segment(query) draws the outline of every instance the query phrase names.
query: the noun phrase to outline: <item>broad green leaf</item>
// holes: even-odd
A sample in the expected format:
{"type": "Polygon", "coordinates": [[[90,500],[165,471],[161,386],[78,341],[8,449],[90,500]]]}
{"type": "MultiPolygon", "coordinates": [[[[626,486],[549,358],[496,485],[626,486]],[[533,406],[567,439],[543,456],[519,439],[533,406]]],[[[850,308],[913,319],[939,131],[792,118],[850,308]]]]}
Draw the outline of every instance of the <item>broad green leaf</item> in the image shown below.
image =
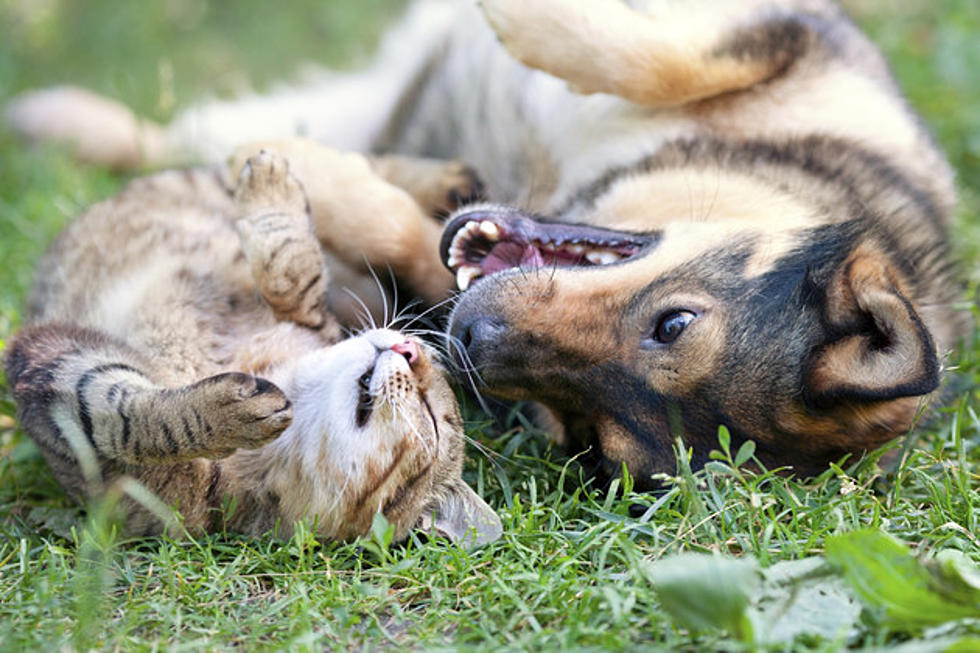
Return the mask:
{"type": "Polygon", "coordinates": [[[735,457],[734,462],[734,467],[740,467],[746,463],[754,454],[756,447],[755,442],[751,440],[746,440],[740,447],[735,457]]]}
{"type": "Polygon", "coordinates": [[[924,565],[911,554],[905,544],[882,532],[875,530],[864,530],[828,538],[826,544],[827,559],[840,570],[844,577],[862,600],[871,608],[881,614],[885,623],[898,630],[913,631],[961,618],[980,616],[976,607],[955,602],[935,589],[933,577],[924,565]]]}
{"type": "Polygon", "coordinates": [[[759,591],[760,574],[757,562],[750,558],[735,559],[701,554],[685,553],[664,558],[648,566],[647,571],[663,608],[682,626],[695,630],[724,629],[744,641],[754,641],[753,629],[747,613],[751,598],[759,591]]]}
{"type": "Polygon", "coordinates": [[[957,641],[942,649],[942,653],[975,653],[980,650],[980,638],[974,637],[967,637],[957,641]]]}
{"type": "Polygon", "coordinates": [[[378,545],[382,551],[387,550],[393,539],[394,533],[394,526],[389,523],[382,513],[379,512],[374,514],[372,521],[371,531],[374,540],[378,545]]]}
{"type": "Polygon", "coordinates": [[[980,638],[972,637],[957,638],[953,637],[943,637],[936,639],[923,639],[910,641],[905,643],[878,648],[865,649],[865,653],[977,653],[980,649],[980,638]]]}
{"type": "Polygon", "coordinates": [[[722,425],[719,425],[718,430],[718,440],[723,452],[726,456],[730,456],[730,433],[726,426],[722,425]]]}
{"type": "Polygon", "coordinates": [[[844,640],[854,633],[861,606],[845,583],[822,557],[811,557],[801,560],[781,562],[763,570],[762,592],[757,602],[757,626],[758,640],[770,643],[789,643],[801,635],[818,636],[829,641],[844,640]]]}
{"type": "Polygon", "coordinates": [[[933,559],[926,561],[925,565],[932,577],[931,587],[949,600],[967,606],[973,606],[978,616],[980,616],[980,570],[962,553],[955,550],[948,549],[939,552],[933,559]]]}

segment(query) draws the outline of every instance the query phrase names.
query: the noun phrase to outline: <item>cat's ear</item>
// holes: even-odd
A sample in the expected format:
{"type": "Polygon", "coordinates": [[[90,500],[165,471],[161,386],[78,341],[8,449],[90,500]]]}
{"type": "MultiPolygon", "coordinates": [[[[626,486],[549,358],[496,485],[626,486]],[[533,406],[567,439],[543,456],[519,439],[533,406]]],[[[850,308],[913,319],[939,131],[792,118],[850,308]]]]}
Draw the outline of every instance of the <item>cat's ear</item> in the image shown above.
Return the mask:
{"type": "Polygon", "coordinates": [[[424,531],[444,536],[463,547],[475,548],[499,539],[502,534],[502,524],[494,510],[463,481],[460,480],[448,488],[442,499],[427,510],[420,519],[419,528],[424,531]]]}

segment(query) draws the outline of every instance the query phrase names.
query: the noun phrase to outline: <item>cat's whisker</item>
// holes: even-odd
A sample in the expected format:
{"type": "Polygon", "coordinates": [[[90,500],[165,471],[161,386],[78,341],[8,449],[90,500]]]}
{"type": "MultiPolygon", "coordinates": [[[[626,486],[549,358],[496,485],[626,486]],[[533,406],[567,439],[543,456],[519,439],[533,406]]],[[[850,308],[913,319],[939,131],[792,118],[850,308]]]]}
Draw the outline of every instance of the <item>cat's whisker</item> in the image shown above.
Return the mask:
{"type": "MultiPolygon", "coordinates": [[[[391,323],[388,328],[396,329],[394,328],[402,329],[397,325],[404,320],[408,320],[406,325],[417,319],[419,314],[410,314],[409,311],[418,305],[422,304],[422,300],[418,298],[414,298],[403,307],[394,315],[391,323]]],[[[431,309],[428,309],[421,314],[428,313],[431,309]]]]}
{"type": "Polygon", "coordinates": [[[345,472],[343,483],[337,491],[334,501],[330,504],[325,512],[328,514],[333,514],[336,510],[344,496],[346,490],[350,483],[352,473],[350,469],[345,472]]]}
{"type": "Polygon", "coordinates": [[[458,296],[453,295],[433,305],[412,317],[403,325],[403,329],[408,328],[415,322],[444,307],[448,304],[454,303],[458,301],[458,296]]]}
{"type": "Polygon", "coordinates": [[[364,257],[364,261],[368,271],[373,279],[381,297],[382,301],[382,307],[383,313],[381,321],[383,325],[389,325],[389,311],[388,292],[375,271],[373,266],[364,257]]]}
{"type": "Polygon", "coordinates": [[[393,329],[397,319],[399,299],[399,288],[392,269],[390,265],[386,265],[390,284],[392,291],[391,317],[390,322],[386,311],[385,320],[385,328],[393,329]]]}
{"type": "Polygon", "coordinates": [[[422,435],[417,427],[405,413],[408,409],[401,405],[396,411],[403,417],[405,418],[405,422],[408,427],[410,432],[413,434],[418,441],[420,445],[427,454],[431,455],[432,452],[431,447],[422,435]]]}
{"type": "Polygon", "coordinates": [[[372,330],[377,328],[374,318],[365,302],[353,291],[349,288],[344,287],[343,291],[347,294],[360,306],[360,310],[357,315],[362,331],[366,331],[369,326],[372,330]]]}

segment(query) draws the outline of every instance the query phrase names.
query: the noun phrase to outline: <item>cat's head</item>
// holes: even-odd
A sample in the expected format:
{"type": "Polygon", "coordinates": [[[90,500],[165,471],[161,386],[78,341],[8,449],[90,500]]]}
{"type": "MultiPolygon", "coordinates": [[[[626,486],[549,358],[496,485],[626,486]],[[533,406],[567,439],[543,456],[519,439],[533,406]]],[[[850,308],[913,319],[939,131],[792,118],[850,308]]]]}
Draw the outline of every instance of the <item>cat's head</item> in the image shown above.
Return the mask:
{"type": "Polygon", "coordinates": [[[464,450],[463,425],[456,399],[431,348],[415,338],[387,329],[376,328],[305,357],[296,370],[287,393],[293,401],[295,413],[291,426],[271,447],[299,448],[284,453],[288,459],[301,461],[295,484],[308,486],[279,493],[282,502],[287,494],[297,505],[282,505],[283,513],[317,519],[319,534],[343,540],[369,532],[374,514],[380,511],[395,528],[395,538],[402,538],[414,527],[437,532],[469,546],[494,540],[502,534],[499,517],[461,478],[464,450]]]}

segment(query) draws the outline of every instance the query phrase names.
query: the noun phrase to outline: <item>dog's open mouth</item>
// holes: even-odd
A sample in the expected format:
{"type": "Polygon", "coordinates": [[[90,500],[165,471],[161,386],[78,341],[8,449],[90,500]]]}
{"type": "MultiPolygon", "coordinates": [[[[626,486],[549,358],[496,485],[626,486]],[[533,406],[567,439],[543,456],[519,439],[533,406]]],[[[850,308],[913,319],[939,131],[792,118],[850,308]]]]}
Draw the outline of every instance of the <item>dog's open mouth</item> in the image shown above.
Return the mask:
{"type": "Polygon", "coordinates": [[[473,210],[459,215],[446,225],[440,245],[440,254],[445,265],[454,272],[459,290],[466,290],[475,280],[502,270],[516,268],[526,269],[609,265],[631,258],[652,241],[652,237],[580,225],[543,222],[529,218],[515,212],[473,210]]]}

